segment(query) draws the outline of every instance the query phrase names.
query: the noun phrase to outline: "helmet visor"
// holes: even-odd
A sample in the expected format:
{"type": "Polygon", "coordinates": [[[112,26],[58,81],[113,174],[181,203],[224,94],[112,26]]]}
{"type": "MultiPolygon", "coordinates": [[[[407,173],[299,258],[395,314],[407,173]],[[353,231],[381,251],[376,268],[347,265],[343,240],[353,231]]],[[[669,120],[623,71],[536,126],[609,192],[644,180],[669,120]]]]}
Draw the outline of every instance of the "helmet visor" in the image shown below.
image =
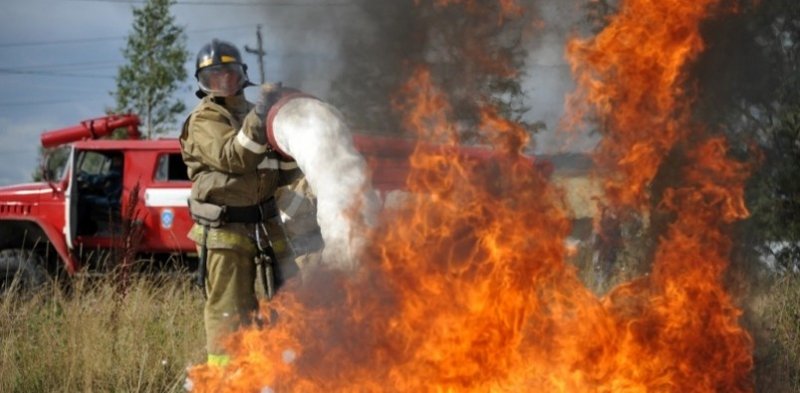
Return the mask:
{"type": "Polygon", "coordinates": [[[198,83],[201,90],[208,94],[216,96],[232,96],[239,92],[245,85],[247,81],[242,65],[237,63],[224,64],[209,66],[202,69],[198,72],[198,83]]]}

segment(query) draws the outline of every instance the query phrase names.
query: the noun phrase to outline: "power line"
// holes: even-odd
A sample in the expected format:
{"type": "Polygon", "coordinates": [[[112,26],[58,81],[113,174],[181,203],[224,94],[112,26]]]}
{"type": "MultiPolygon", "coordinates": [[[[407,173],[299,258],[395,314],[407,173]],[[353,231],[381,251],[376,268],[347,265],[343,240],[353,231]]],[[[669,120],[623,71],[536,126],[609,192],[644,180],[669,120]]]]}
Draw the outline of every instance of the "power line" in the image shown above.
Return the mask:
{"type": "MultiPolygon", "coordinates": [[[[79,67],[81,71],[112,68],[117,67],[123,64],[128,64],[120,60],[106,60],[104,61],[91,61],[83,62],[61,63],[42,64],[32,65],[17,65],[0,67],[0,73],[31,73],[35,70],[36,73],[49,69],[58,69],[62,70],[68,68],[74,68],[79,67]]],[[[325,55],[321,52],[313,51],[293,51],[289,52],[279,52],[275,57],[284,58],[307,57],[311,56],[321,58],[330,59],[331,55],[325,55]]],[[[184,64],[188,67],[194,67],[195,60],[189,57],[184,64]]]]}
{"type": "Polygon", "coordinates": [[[109,41],[122,39],[126,38],[123,36],[118,37],[98,37],[92,38],[70,39],[61,40],[39,41],[26,42],[8,43],[4,43],[0,44],[0,48],[11,47],[28,46],[51,45],[60,44],[64,44],[85,43],[92,42],[109,41]]]}
{"type": "Polygon", "coordinates": [[[32,106],[47,105],[51,105],[71,103],[78,102],[82,103],[89,102],[96,102],[104,99],[98,98],[93,99],[91,98],[88,99],[80,97],[82,98],[64,99],[49,100],[29,101],[12,101],[0,102],[0,108],[7,107],[32,106]]]}
{"type": "Polygon", "coordinates": [[[34,69],[62,68],[80,67],[84,69],[91,68],[106,68],[110,66],[115,66],[120,64],[120,60],[114,60],[112,61],[95,61],[71,63],[56,63],[50,64],[28,65],[21,66],[15,67],[0,67],[0,69],[27,69],[25,70],[34,69]]]}
{"type": "MultiPolygon", "coordinates": [[[[264,6],[287,7],[303,7],[326,6],[351,6],[356,3],[343,1],[337,2],[288,2],[284,1],[280,2],[235,1],[205,1],[179,0],[174,2],[175,5],[212,6],[264,6]]],[[[72,0],[72,1],[95,2],[129,4],[144,4],[146,0],[72,0]]]]}
{"type": "MultiPolygon", "coordinates": [[[[93,37],[73,39],[39,41],[0,43],[0,48],[34,46],[52,45],[61,44],[92,43],[90,42],[110,41],[126,39],[129,36],[117,36],[113,37],[93,37]]],[[[250,29],[256,25],[239,25],[237,26],[233,26],[186,31],[186,34],[200,33],[214,31],[222,31],[250,29]]],[[[92,0],[74,0],[77,1],[94,1],[92,0]]]]}
{"type": "Polygon", "coordinates": [[[0,74],[29,74],[47,76],[70,77],[88,78],[95,79],[114,79],[114,76],[100,75],[75,74],[71,73],[66,73],[51,71],[44,71],[28,70],[8,68],[0,68],[0,74]]]}

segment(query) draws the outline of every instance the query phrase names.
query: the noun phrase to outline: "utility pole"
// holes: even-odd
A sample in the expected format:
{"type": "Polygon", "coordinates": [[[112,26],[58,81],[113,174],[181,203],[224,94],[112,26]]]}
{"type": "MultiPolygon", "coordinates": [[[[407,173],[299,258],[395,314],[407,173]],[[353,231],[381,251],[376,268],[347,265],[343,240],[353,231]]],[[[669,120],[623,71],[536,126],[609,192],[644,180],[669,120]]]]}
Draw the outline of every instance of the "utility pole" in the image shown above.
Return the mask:
{"type": "Polygon", "coordinates": [[[266,53],[263,49],[261,29],[260,23],[257,27],[257,49],[250,48],[249,46],[245,45],[245,51],[249,53],[254,54],[258,56],[259,69],[260,73],[260,82],[261,84],[265,83],[264,61],[264,57],[266,53]]]}

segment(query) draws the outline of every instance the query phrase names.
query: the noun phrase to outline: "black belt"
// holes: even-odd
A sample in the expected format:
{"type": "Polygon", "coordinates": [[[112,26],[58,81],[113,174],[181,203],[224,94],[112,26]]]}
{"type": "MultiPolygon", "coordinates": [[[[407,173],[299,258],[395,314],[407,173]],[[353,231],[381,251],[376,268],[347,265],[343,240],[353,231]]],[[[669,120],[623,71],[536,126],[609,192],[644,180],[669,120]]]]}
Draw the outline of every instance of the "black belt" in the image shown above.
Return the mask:
{"type": "Polygon", "coordinates": [[[278,211],[274,196],[273,197],[259,204],[248,206],[226,206],[224,213],[224,221],[230,223],[258,223],[274,217],[278,215],[278,211]]]}

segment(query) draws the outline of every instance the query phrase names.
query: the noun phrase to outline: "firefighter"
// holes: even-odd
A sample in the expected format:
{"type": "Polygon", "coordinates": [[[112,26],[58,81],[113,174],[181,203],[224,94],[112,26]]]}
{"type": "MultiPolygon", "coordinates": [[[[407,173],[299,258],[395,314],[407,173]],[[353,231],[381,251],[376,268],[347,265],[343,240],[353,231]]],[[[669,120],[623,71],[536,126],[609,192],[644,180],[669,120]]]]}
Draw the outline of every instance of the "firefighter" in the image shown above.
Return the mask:
{"type": "MultiPolygon", "coordinates": [[[[187,166],[192,185],[190,200],[190,211],[195,222],[188,236],[198,245],[202,286],[206,295],[204,318],[209,365],[225,366],[230,360],[220,340],[244,324],[253,323],[257,317],[257,300],[254,286],[257,274],[257,263],[264,260],[265,250],[273,251],[272,259],[290,254],[288,243],[275,219],[278,215],[273,196],[278,186],[288,184],[300,175],[295,162],[282,157],[269,147],[265,133],[264,118],[279,88],[267,83],[261,86],[255,105],[247,101],[243,93],[245,87],[251,86],[239,50],[230,43],[215,39],[201,48],[197,55],[195,76],[199,87],[197,95],[201,100],[185,121],[180,139],[183,159],[187,166]]],[[[269,279],[277,286],[286,277],[279,272],[269,279]]]]}

